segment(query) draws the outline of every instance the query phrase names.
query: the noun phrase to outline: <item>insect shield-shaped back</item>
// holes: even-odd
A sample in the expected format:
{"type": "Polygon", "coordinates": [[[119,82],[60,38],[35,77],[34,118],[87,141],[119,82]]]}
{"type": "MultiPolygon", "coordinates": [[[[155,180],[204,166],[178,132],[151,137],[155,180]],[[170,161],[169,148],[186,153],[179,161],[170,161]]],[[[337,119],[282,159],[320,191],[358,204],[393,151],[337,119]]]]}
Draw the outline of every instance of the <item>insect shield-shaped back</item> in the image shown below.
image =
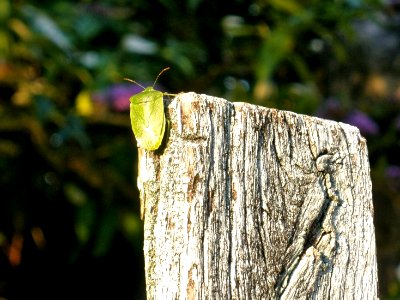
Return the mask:
{"type": "Polygon", "coordinates": [[[164,114],[163,93],[153,89],[160,75],[170,68],[164,68],[158,75],[152,87],[145,88],[133,80],[126,78],[124,79],[134,83],[145,89],[143,91],[130,97],[130,116],[132,129],[139,146],[144,148],[147,150],[155,150],[159,148],[162,142],[164,136],[166,124],[165,116],[164,114]]]}

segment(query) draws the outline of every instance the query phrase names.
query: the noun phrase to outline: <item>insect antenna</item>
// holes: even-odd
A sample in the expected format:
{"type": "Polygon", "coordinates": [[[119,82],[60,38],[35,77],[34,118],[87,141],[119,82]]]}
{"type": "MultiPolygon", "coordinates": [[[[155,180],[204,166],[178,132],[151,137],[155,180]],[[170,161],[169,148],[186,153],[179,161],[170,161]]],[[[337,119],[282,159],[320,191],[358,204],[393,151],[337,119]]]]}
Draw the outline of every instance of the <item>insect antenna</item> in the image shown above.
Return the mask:
{"type": "Polygon", "coordinates": [[[160,75],[164,72],[170,69],[170,67],[167,67],[162,70],[160,72],[156,78],[154,82],[153,87],[153,89],[160,75]]]}
{"type": "Polygon", "coordinates": [[[128,78],[124,78],[124,80],[134,83],[144,89],[146,88],[144,87],[140,84],[137,82],[133,80],[128,78]]]}

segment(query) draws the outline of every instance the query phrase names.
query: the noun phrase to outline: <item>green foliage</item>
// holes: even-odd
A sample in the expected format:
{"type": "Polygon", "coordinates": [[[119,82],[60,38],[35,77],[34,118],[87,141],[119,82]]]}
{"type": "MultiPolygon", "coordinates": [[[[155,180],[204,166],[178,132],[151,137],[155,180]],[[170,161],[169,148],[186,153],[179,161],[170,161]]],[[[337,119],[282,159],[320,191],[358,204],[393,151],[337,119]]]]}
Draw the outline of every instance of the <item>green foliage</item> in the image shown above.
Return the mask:
{"type": "MultiPolygon", "coordinates": [[[[398,228],[400,218],[395,208],[399,205],[398,143],[400,132],[400,94],[398,86],[399,63],[398,48],[400,31],[394,17],[399,15],[398,5],[381,5],[379,0],[303,1],[285,0],[219,1],[205,0],[169,1],[126,1],[22,1],[0,0],[0,162],[2,197],[0,208],[0,245],[6,265],[23,270],[38,258],[42,268],[48,263],[39,253],[58,258],[56,263],[59,273],[68,272],[60,267],[69,264],[78,266],[81,260],[110,257],[124,245],[142,261],[141,245],[142,233],[136,182],[137,150],[132,140],[131,123],[129,119],[129,98],[143,89],[123,83],[123,77],[135,78],[141,82],[151,82],[162,66],[170,65],[174,75],[163,78],[164,85],[146,91],[151,93],[148,109],[143,108],[143,94],[133,97],[133,102],[138,104],[134,115],[152,114],[153,104],[161,114],[159,91],[192,91],[220,96],[233,101],[246,101],[347,122],[358,126],[368,141],[373,179],[378,245],[388,255],[379,257],[380,261],[399,261],[397,241],[398,234],[379,228],[398,228]],[[392,218],[381,217],[385,207],[391,207],[392,218]],[[21,248],[16,247],[21,239],[25,241],[21,248]]],[[[398,282],[384,276],[395,271],[395,263],[382,264],[380,277],[382,294],[394,297],[398,296],[398,282]]],[[[0,277],[0,288],[8,285],[8,278],[0,277]]],[[[114,288],[110,298],[124,298],[115,294],[118,288],[114,288]]],[[[160,141],[161,133],[156,135],[156,145],[160,141]]],[[[9,299],[19,296],[9,292],[9,299]]]]}

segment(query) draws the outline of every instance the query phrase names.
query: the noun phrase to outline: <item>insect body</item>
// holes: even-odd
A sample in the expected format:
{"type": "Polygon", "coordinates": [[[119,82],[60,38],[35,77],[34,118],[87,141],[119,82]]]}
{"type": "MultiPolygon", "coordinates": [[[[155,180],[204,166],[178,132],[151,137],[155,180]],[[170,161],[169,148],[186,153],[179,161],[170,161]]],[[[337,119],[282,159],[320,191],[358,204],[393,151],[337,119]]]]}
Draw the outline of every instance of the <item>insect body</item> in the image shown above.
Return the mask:
{"type": "Polygon", "coordinates": [[[154,87],[158,78],[163,72],[169,69],[169,67],[162,70],[158,75],[153,85],[153,86],[145,88],[133,80],[127,78],[123,78],[140,86],[144,89],[143,91],[130,97],[130,116],[132,129],[139,146],[149,150],[155,150],[159,148],[162,142],[164,136],[166,125],[166,121],[164,113],[163,95],[174,95],[155,90],[154,87]]]}

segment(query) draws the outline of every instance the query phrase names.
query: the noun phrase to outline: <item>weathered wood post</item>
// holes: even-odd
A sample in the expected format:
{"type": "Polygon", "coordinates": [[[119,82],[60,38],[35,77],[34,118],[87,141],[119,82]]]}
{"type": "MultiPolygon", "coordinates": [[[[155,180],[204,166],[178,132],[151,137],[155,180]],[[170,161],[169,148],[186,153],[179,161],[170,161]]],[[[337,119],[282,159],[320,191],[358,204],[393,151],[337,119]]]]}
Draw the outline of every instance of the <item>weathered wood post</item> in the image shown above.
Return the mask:
{"type": "Polygon", "coordinates": [[[341,123],[243,103],[232,103],[223,99],[186,92],[177,96],[168,106],[166,113],[171,127],[165,148],[155,152],[140,150],[138,186],[141,192],[142,214],[144,221],[144,246],[147,292],[148,299],[368,299],[377,299],[377,270],[372,195],[367,147],[357,128],[341,123]]]}

